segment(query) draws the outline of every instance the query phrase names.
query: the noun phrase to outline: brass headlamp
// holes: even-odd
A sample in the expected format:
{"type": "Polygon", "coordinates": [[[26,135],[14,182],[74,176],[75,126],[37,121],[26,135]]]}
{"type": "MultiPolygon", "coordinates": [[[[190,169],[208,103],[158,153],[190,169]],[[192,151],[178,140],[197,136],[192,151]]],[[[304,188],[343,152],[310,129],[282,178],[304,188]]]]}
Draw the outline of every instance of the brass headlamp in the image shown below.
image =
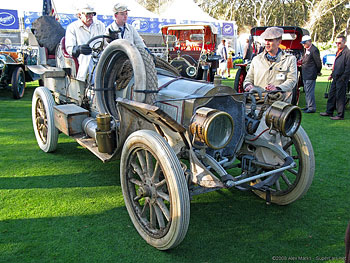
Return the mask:
{"type": "Polygon", "coordinates": [[[233,135],[234,129],[234,122],[232,118],[228,113],[214,109],[203,107],[198,109],[197,109],[192,119],[190,126],[190,133],[194,136],[195,140],[204,143],[211,148],[216,149],[220,149],[225,147],[230,141],[233,135]]]}
{"type": "Polygon", "coordinates": [[[271,128],[281,132],[285,136],[290,137],[294,135],[298,129],[301,123],[301,112],[300,108],[291,104],[281,101],[275,101],[271,106],[266,112],[265,121],[266,125],[271,128]]]}

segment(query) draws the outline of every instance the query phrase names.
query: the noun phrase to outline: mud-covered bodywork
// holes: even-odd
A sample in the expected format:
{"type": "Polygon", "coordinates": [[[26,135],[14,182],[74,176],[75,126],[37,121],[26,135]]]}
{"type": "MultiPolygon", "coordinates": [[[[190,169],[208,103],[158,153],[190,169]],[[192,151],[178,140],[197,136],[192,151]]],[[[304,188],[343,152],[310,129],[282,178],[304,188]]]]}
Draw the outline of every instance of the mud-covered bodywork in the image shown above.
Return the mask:
{"type": "Polygon", "coordinates": [[[311,142],[300,125],[301,113],[299,107],[283,102],[283,93],[264,94],[265,100],[259,104],[253,94],[236,93],[232,88],[221,84],[184,78],[176,74],[176,70],[162,60],[155,59],[143,49],[138,48],[124,40],[115,40],[106,47],[98,58],[93,85],[75,80],[66,68],[53,68],[44,73],[45,87],[36,88],[33,96],[32,113],[34,132],[40,148],[47,153],[56,150],[59,131],[73,138],[104,162],[120,158],[120,180],[126,207],[136,230],[149,244],[161,250],[170,249],[180,244],[185,237],[189,225],[190,199],[196,195],[220,189],[235,187],[242,190],[250,190],[269,203],[287,205],[301,198],[309,189],[314,173],[314,156],[311,142]]]}

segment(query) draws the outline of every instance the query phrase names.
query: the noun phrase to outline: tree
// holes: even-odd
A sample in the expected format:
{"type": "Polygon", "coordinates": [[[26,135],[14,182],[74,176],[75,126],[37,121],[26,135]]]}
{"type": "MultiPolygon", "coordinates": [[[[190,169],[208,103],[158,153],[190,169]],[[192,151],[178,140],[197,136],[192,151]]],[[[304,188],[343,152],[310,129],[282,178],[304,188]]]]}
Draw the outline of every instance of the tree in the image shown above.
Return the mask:
{"type": "MultiPolygon", "coordinates": [[[[194,0],[203,10],[216,19],[236,22],[239,32],[249,32],[252,27],[259,26],[298,26],[308,29],[314,41],[333,41],[337,34],[342,33],[347,34],[350,30],[350,9],[344,8],[348,0],[194,0]]],[[[142,5],[151,11],[158,13],[161,7],[172,2],[172,0],[136,0],[142,5]]]]}

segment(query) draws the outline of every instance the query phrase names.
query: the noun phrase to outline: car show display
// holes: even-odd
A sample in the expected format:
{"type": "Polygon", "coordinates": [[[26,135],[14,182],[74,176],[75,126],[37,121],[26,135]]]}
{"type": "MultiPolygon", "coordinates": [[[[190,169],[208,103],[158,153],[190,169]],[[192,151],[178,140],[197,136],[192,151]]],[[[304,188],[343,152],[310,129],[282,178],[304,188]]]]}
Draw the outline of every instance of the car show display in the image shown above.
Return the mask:
{"type": "Polygon", "coordinates": [[[220,56],[215,55],[217,38],[217,28],[209,24],[197,24],[195,25],[166,25],[161,28],[164,42],[166,46],[166,50],[164,55],[169,63],[175,67],[180,71],[181,76],[189,78],[205,80],[213,82],[214,76],[219,65],[220,56]]]}
{"type": "Polygon", "coordinates": [[[14,99],[19,99],[23,97],[25,89],[25,81],[32,81],[40,78],[39,76],[29,70],[28,65],[36,65],[38,57],[38,50],[31,47],[25,46],[26,47],[13,48],[8,45],[4,44],[0,44],[0,88],[7,88],[11,89],[12,93],[14,99]]]}
{"type": "MultiPolygon", "coordinates": [[[[282,92],[266,94],[263,104],[256,103],[254,94],[237,93],[230,87],[221,84],[220,79],[215,79],[214,83],[181,77],[174,68],[163,60],[151,56],[145,49],[136,47],[125,40],[119,39],[113,41],[103,50],[104,35],[93,39],[102,43],[93,45],[93,57],[96,67],[94,73],[95,81],[89,76],[87,83],[75,80],[76,62],[64,52],[64,40],[60,46],[56,57],[58,67],[47,67],[43,73],[44,86],[35,89],[32,102],[32,115],[33,127],[38,145],[45,152],[53,152],[57,147],[59,134],[63,133],[73,138],[104,162],[120,158],[120,180],[126,207],[136,230],[147,243],[160,250],[167,250],[179,245],[186,236],[190,218],[190,201],[193,196],[212,191],[234,187],[243,190],[250,190],[268,203],[287,205],[301,198],[308,190],[313,180],[315,164],[313,149],[310,140],[301,126],[301,112],[298,107],[284,102],[282,92]]],[[[200,48],[196,52],[207,59],[209,55],[200,48]]],[[[184,51],[181,44],[171,52],[184,51]]],[[[198,63],[194,69],[206,71],[198,63]]],[[[200,32],[192,31],[188,39],[194,40],[190,36],[200,32]]]]}

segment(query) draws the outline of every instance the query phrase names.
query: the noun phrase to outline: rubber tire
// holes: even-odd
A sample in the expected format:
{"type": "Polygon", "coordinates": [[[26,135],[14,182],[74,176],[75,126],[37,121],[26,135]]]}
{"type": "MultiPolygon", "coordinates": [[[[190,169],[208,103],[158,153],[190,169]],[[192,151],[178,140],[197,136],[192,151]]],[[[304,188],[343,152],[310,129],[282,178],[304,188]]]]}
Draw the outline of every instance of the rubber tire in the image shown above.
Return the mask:
{"type": "MultiPolygon", "coordinates": [[[[153,57],[145,48],[141,47],[137,47],[140,53],[143,60],[146,72],[146,89],[149,90],[154,91],[158,89],[158,80],[157,73],[154,62],[153,57]]],[[[157,93],[151,93],[147,95],[146,94],[146,98],[145,103],[150,104],[151,104],[156,101],[157,97],[157,93]]]]}
{"type": "MultiPolygon", "coordinates": [[[[309,138],[305,131],[302,127],[299,127],[298,131],[294,134],[292,138],[299,157],[299,166],[302,162],[302,167],[300,171],[301,174],[298,182],[291,191],[283,195],[279,195],[275,193],[271,192],[271,202],[280,205],[287,205],[299,199],[306,194],[313,180],[315,169],[315,163],[313,147],[309,138]]],[[[266,193],[261,191],[254,190],[253,192],[263,199],[267,200],[266,199],[266,193]]]]}
{"type": "MultiPolygon", "coordinates": [[[[111,42],[102,53],[96,68],[95,82],[96,94],[96,101],[97,107],[100,113],[108,113],[117,118],[119,117],[117,112],[115,100],[116,98],[116,92],[114,85],[118,72],[126,61],[129,60],[131,64],[133,72],[137,72],[134,75],[134,84],[131,88],[135,87],[139,90],[158,90],[158,81],[153,59],[150,54],[146,54],[144,49],[141,51],[128,41],[123,39],[118,39],[111,42]]],[[[131,96],[132,90],[126,90],[124,94],[118,96],[140,102],[147,103],[153,103],[156,97],[156,93],[150,93],[146,94],[142,93],[134,93],[132,99],[131,96]]]]}
{"type": "Polygon", "coordinates": [[[58,141],[58,130],[55,126],[54,119],[54,111],[53,107],[56,106],[51,93],[46,87],[39,87],[34,90],[32,101],[32,117],[33,127],[36,139],[39,146],[42,151],[47,152],[52,152],[56,150],[58,141]],[[47,132],[46,141],[43,141],[39,133],[36,121],[38,102],[40,99],[43,105],[46,117],[47,132]]]}
{"type": "Polygon", "coordinates": [[[163,69],[170,72],[176,76],[180,77],[180,74],[176,67],[173,66],[165,60],[159,57],[155,57],[154,63],[155,61],[155,67],[158,68],[163,69]]]}
{"type": "Polygon", "coordinates": [[[292,95],[291,104],[294,105],[298,105],[299,102],[300,92],[298,85],[298,83],[293,89],[292,91],[292,95]]]}
{"type": "Polygon", "coordinates": [[[239,68],[237,69],[239,70],[237,70],[234,82],[234,88],[235,92],[238,92],[239,83],[240,79],[241,71],[242,71],[241,67],[239,68]]]}
{"type": "Polygon", "coordinates": [[[147,130],[140,130],[131,134],[126,140],[122,151],[120,163],[120,180],[126,207],[130,217],[136,229],[143,239],[152,246],[160,250],[167,250],[175,247],[181,243],[187,233],[190,217],[190,202],[188,188],[182,168],[178,159],[174,151],[164,139],[160,135],[153,131],[147,130]],[[131,168],[128,164],[131,153],[138,148],[148,149],[159,161],[162,168],[163,174],[167,182],[171,206],[171,224],[166,234],[158,239],[148,234],[141,224],[132,206],[128,189],[127,172],[131,168]]]}
{"type": "Polygon", "coordinates": [[[24,70],[20,67],[16,67],[12,74],[11,80],[13,97],[15,99],[19,99],[23,97],[25,89],[26,84],[25,81],[25,77],[24,70]]]}

